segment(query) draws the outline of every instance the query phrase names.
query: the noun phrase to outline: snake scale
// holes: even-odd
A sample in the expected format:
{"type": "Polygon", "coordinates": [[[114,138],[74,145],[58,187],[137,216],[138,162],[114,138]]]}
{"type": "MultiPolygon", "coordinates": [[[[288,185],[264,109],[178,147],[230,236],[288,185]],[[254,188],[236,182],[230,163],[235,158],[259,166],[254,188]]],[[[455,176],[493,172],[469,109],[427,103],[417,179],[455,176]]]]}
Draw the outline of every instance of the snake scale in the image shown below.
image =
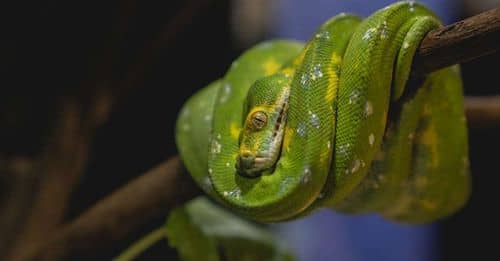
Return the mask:
{"type": "Polygon", "coordinates": [[[398,2],[379,10],[363,20],[351,14],[339,14],[321,25],[307,43],[285,40],[274,40],[261,43],[244,52],[231,66],[226,74],[192,96],[181,109],[176,126],[176,142],[184,163],[196,182],[213,198],[240,214],[259,222],[275,222],[301,217],[317,209],[326,207],[345,213],[378,213],[388,219],[408,223],[426,223],[448,216],[464,205],[470,192],[467,133],[463,103],[462,85],[458,66],[453,66],[431,73],[419,81],[408,81],[413,57],[421,41],[427,32],[442,25],[435,14],[424,6],[414,2],[398,2]]]}

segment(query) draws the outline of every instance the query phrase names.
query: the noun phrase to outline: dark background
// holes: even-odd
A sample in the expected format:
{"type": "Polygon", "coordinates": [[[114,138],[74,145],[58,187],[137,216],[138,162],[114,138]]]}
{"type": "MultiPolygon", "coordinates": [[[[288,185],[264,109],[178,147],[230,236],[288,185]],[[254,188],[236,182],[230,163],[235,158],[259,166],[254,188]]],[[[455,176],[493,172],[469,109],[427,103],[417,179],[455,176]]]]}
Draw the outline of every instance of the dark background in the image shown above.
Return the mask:
{"type": "MultiPolygon", "coordinates": [[[[2,54],[3,73],[0,103],[0,155],[2,164],[14,159],[33,160],[44,153],[58,127],[58,121],[66,108],[67,101],[77,101],[82,122],[89,119],[97,100],[103,92],[108,99],[105,107],[110,110],[103,119],[96,122],[88,142],[88,158],[82,173],[71,184],[69,204],[61,220],[70,220],[115,189],[176,153],[173,130],[176,116],[183,102],[198,89],[222,75],[230,63],[244,48],[236,43],[230,29],[230,2],[210,0],[200,1],[67,1],[54,0],[13,2],[3,7],[2,54]]],[[[473,182],[472,197],[464,209],[439,224],[440,260],[469,259],[496,256],[496,233],[499,217],[496,210],[499,150],[500,146],[499,125],[470,129],[470,154],[473,182]]],[[[463,64],[462,69],[466,95],[497,95],[500,55],[496,54],[463,64]]],[[[116,247],[100,254],[104,258],[115,256],[119,250],[143,233],[163,222],[160,218],[148,228],[122,242],[117,242],[116,247]]],[[[0,181],[0,206],[8,200],[11,178],[9,172],[3,172],[0,181]]],[[[144,258],[172,254],[165,244],[158,245],[143,256],[144,258]]],[[[473,15],[464,8],[461,13],[463,18],[473,15]]]]}

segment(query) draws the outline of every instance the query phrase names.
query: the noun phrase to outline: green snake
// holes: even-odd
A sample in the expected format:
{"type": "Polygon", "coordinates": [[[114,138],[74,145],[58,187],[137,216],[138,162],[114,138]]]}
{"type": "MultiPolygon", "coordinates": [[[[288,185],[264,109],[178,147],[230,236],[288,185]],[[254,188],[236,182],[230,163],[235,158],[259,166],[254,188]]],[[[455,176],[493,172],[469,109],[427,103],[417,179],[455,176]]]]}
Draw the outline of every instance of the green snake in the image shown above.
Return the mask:
{"type": "Polygon", "coordinates": [[[435,14],[422,5],[412,2],[398,2],[376,12],[364,20],[349,14],[340,14],[323,23],[306,44],[288,40],[274,40],[259,44],[243,53],[231,66],[223,78],[212,83],[192,96],[181,109],[176,126],[176,141],[181,157],[189,172],[204,191],[218,201],[240,214],[259,222],[274,222],[301,217],[317,209],[325,207],[348,213],[378,213],[391,220],[409,223],[424,223],[448,216],[464,205],[469,195],[470,186],[467,136],[461,81],[458,66],[449,67],[432,73],[419,80],[408,81],[414,53],[427,32],[442,25],[435,14]]]}

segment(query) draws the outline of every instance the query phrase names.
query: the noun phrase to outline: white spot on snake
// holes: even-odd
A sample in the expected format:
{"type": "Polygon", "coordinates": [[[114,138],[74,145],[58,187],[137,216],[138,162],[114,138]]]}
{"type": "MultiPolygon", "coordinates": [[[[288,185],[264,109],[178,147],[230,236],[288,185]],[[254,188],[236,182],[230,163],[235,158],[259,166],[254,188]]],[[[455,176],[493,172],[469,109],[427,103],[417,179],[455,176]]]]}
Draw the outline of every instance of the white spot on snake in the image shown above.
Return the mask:
{"type": "Polygon", "coordinates": [[[362,159],[361,161],[361,168],[364,168],[366,165],[364,161],[362,159]]]}
{"type": "Polygon", "coordinates": [[[351,95],[350,95],[348,103],[350,104],[357,103],[361,95],[360,91],[358,89],[354,89],[351,93],[351,95]]]}
{"type": "Polygon", "coordinates": [[[343,17],[348,15],[346,14],[348,13],[343,12],[337,15],[343,17]]]}
{"type": "Polygon", "coordinates": [[[221,139],[221,135],[219,132],[216,136],[216,137],[219,141],[221,139]]]}
{"type": "Polygon", "coordinates": [[[322,70],[321,72],[321,68],[319,64],[317,64],[313,66],[311,74],[311,79],[314,80],[321,78],[323,75],[322,70]]]}
{"type": "Polygon", "coordinates": [[[328,40],[330,39],[330,35],[328,31],[323,31],[321,32],[316,34],[315,37],[315,38],[323,40],[328,40]]]}
{"type": "Polygon", "coordinates": [[[325,197],[325,193],[323,192],[321,192],[318,196],[317,198],[319,199],[323,199],[325,197]]]}
{"type": "Polygon", "coordinates": [[[328,141],[327,144],[327,148],[330,149],[331,149],[331,141],[328,141]]]}
{"type": "Polygon", "coordinates": [[[414,12],[415,11],[415,7],[414,4],[415,6],[415,1],[409,1],[408,4],[410,8],[409,9],[410,12],[414,12]]]}
{"type": "Polygon", "coordinates": [[[355,159],[352,165],[351,169],[351,173],[353,173],[359,170],[359,169],[361,165],[361,163],[359,159],[355,159]]]}
{"type": "Polygon", "coordinates": [[[213,171],[210,167],[208,170],[209,175],[210,174],[214,173],[213,172],[213,171]]]}
{"type": "Polygon", "coordinates": [[[408,42],[404,42],[402,46],[405,50],[406,49],[409,48],[410,44],[408,42]]]}
{"type": "Polygon", "coordinates": [[[228,191],[224,191],[223,194],[224,197],[227,197],[229,193],[228,191]]]}
{"type": "Polygon", "coordinates": [[[387,38],[389,33],[388,30],[387,21],[383,21],[381,31],[380,37],[381,39],[385,39],[387,38]]]}
{"type": "Polygon", "coordinates": [[[371,39],[373,35],[377,30],[376,28],[369,28],[365,33],[362,38],[363,40],[367,40],[371,39]]]}
{"type": "Polygon", "coordinates": [[[371,102],[369,101],[368,100],[365,104],[364,113],[365,111],[365,116],[367,117],[373,114],[373,106],[371,102]]]}
{"type": "Polygon", "coordinates": [[[239,199],[241,195],[241,190],[238,188],[237,188],[233,190],[226,193],[226,191],[224,195],[224,196],[229,197],[231,197],[239,199]]]}
{"type": "Polygon", "coordinates": [[[225,167],[230,167],[230,163],[228,162],[227,161],[225,165],[227,166],[225,167]]]}
{"type": "Polygon", "coordinates": [[[212,118],[212,115],[210,114],[208,114],[204,116],[204,120],[208,122],[210,122],[212,118]]]}
{"type": "Polygon", "coordinates": [[[350,151],[350,144],[342,144],[344,145],[340,145],[338,149],[338,153],[340,157],[346,157],[350,151]]]}
{"type": "Polygon", "coordinates": [[[307,133],[306,126],[302,121],[301,123],[299,123],[297,128],[296,130],[297,134],[301,137],[305,137],[307,133]]]}
{"type": "Polygon", "coordinates": [[[318,129],[320,128],[320,120],[318,116],[310,111],[309,112],[311,125],[315,128],[318,129]]]}
{"type": "Polygon", "coordinates": [[[306,74],[302,74],[300,79],[300,83],[304,89],[309,89],[309,76],[306,74]]]}
{"type": "Polygon", "coordinates": [[[182,130],[187,132],[188,131],[190,130],[190,124],[186,123],[182,124],[182,130]]]}
{"type": "Polygon", "coordinates": [[[292,177],[288,176],[287,178],[286,176],[280,184],[280,187],[278,191],[278,195],[282,195],[286,192],[289,185],[293,183],[295,179],[292,177]]]}
{"type": "Polygon", "coordinates": [[[212,146],[211,151],[213,154],[217,154],[221,152],[221,145],[217,140],[213,140],[212,142],[212,146]]]}
{"type": "Polygon", "coordinates": [[[369,144],[371,146],[373,146],[375,139],[374,135],[375,134],[371,133],[368,138],[369,144]]]}
{"type": "Polygon", "coordinates": [[[227,83],[225,83],[222,88],[219,99],[219,103],[225,103],[229,99],[232,89],[231,85],[227,83]]]}
{"type": "Polygon", "coordinates": [[[415,134],[413,132],[408,134],[408,138],[411,142],[415,137],[415,134]]]}
{"type": "Polygon", "coordinates": [[[311,171],[309,167],[305,167],[302,178],[302,182],[303,184],[307,184],[311,179],[312,172],[311,171]]]}
{"type": "Polygon", "coordinates": [[[182,110],[181,117],[188,117],[190,113],[189,107],[188,109],[186,106],[186,108],[182,110]]]}
{"type": "Polygon", "coordinates": [[[231,65],[232,68],[234,68],[238,66],[240,64],[236,61],[234,61],[231,65]]]}

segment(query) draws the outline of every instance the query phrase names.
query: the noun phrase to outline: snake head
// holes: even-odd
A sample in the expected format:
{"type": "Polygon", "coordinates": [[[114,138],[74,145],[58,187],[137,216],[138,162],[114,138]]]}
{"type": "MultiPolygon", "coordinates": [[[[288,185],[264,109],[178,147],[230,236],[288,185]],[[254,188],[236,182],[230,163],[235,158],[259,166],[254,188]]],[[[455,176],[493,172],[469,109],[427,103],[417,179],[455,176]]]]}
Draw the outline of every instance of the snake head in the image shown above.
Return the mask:
{"type": "Polygon", "coordinates": [[[262,172],[273,168],[280,155],[284,133],[288,108],[289,88],[289,81],[287,77],[279,73],[274,75],[263,78],[255,82],[249,90],[247,97],[243,127],[240,137],[240,147],[236,163],[236,167],[239,173],[247,177],[256,177],[260,176],[262,172]]]}

